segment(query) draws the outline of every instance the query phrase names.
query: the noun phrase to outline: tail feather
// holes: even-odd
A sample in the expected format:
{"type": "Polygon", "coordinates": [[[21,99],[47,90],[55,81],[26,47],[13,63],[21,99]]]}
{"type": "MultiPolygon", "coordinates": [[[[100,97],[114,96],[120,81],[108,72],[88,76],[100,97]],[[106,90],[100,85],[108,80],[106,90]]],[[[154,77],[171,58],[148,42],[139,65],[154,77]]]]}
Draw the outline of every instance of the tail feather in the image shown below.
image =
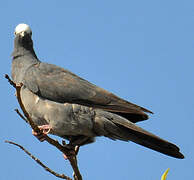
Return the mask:
{"type": "Polygon", "coordinates": [[[133,142],[141,145],[159,152],[176,158],[183,159],[185,155],[181,154],[181,153],[179,148],[175,145],[165,140],[164,140],[157,136],[139,127],[133,123],[121,117],[114,114],[114,115],[110,113],[103,113],[103,118],[102,116],[98,118],[98,124],[100,120],[102,125],[104,133],[102,133],[103,135],[112,139],[117,139],[125,141],[131,141],[133,142]]]}
{"type": "Polygon", "coordinates": [[[177,146],[171,143],[156,136],[150,133],[149,135],[148,132],[145,135],[144,131],[135,130],[131,129],[118,125],[120,129],[122,129],[123,132],[125,132],[124,139],[125,140],[126,140],[127,136],[129,140],[141,145],[159,152],[173,157],[182,159],[184,158],[183,154],[182,154],[179,152],[180,150],[177,146]],[[126,135],[129,134],[131,135],[126,135]]]}

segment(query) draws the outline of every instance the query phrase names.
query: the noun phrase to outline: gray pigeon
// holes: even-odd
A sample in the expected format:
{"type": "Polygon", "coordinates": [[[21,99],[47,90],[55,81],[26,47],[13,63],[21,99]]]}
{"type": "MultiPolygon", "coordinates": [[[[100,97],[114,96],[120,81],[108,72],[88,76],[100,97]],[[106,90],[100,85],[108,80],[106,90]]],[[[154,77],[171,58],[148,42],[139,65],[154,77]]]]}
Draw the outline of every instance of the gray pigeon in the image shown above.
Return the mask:
{"type": "Polygon", "coordinates": [[[14,50],[12,54],[13,58],[12,63],[12,78],[15,83],[23,83],[23,86],[21,90],[21,97],[24,105],[34,122],[44,130],[50,133],[69,140],[71,145],[75,146],[79,146],[93,142],[96,136],[104,136],[114,140],[118,139],[125,141],[131,141],[167,155],[181,159],[185,157],[179,152],[179,148],[175,145],[162,139],[155,135],[150,133],[134,124],[134,123],[148,119],[148,115],[145,113],[152,113],[151,111],[122,99],[115,95],[77,76],[69,71],[55,65],[41,62],[37,57],[33,49],[32,32],[29,26],[25,24],[19,24],[15,30],[14,50]]]}

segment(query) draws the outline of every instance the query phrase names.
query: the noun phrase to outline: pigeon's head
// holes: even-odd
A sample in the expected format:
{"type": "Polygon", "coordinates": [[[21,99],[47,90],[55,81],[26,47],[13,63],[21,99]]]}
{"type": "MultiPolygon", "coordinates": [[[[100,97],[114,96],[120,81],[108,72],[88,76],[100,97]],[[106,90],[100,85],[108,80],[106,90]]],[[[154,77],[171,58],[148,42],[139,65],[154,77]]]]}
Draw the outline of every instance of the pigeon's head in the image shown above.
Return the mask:
{"type": "Polygon", "coordinates": [[[26,24],[20,24],[16,26],[14,34],[16,35],[14,36],[16,36],[20,35],[18,36],[23,37],[27,35],[30,36],[32,35],[32,32],[30,26],[26,24]]]}
{"type": "Polygon", "coordinates": [[[36,57],[33,47],[33,42],[31,36],[32,36],[32,32],[30,26],[26,24],[20,24],[16,26],[14,34],[15,34],[14,43],[14,53],[13,51],[12,56],[17,56],[22,54],[26,54],[27,52],[32,54],[36,57]]]}

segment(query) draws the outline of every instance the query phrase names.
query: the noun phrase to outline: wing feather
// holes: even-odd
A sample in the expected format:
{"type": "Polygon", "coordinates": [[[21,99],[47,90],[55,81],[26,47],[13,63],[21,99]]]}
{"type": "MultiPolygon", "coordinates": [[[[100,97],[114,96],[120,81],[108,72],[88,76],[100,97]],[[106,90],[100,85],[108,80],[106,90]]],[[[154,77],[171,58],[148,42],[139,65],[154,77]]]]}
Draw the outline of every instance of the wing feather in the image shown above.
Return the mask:
{"type": "Polygon", "coordinates": [[[44,98],[57,102],[63,103],[67,102],[70,103],[74,103],[91,107],[103,109],[112,112],[116,113],[129,119],[134,122],[143,120],[148,119],[148,115],[143,112],[153,113],[151,111],[122,99],[115,95],[81,78],[67,70],[66,70],[55,65],[39,62],[37,64],[33,65],[27,70],[25,75],[24,82],[25,86],[33,92],[38,95],[44,98]]]}

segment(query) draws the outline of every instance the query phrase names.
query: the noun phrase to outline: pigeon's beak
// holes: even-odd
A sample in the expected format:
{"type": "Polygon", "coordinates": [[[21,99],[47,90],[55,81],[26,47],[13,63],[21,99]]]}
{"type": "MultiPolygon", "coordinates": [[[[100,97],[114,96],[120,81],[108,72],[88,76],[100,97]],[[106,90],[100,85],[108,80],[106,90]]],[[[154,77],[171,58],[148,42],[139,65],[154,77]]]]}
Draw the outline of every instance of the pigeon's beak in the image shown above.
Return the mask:
{"type": "Polygon", "coordinates": [[[25,31],[22,31],[20,34],[21,37],[24,37],[26,33],[25,31]]]}
{"type": "Polygon", "coordinates": [[[16,37],[18,35],[20,35],[18,36],[23,37],[27,34],[25,33],[27,32],[23,31],[19,33],[14,32],[16,33],[14,33],[16,37]]]}

